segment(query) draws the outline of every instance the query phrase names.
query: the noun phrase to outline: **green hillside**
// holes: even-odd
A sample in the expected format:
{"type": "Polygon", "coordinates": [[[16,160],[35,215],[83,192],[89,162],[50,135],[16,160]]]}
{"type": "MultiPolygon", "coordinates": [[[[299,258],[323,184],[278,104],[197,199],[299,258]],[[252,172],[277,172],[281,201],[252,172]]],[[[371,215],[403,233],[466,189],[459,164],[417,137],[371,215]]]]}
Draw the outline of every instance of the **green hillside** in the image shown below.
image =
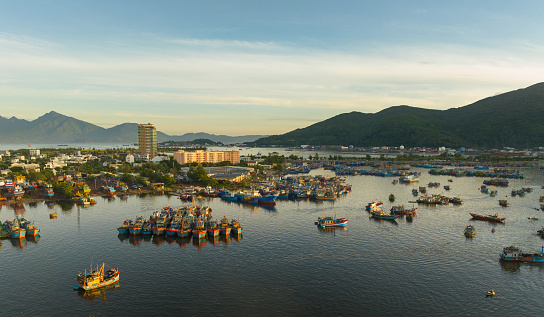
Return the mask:
{"type": "Polygon", "coordinates": [[[302,129],[298,129],[282,135],[275,135],[257,140],[252,144],[258,146],[299,146],[303,144],[316,145],[337,145],[372,146],[395,145],[431,147],[459,147],[496,148],[505,146],[518,147],[527,147],[544,146],[544,82],[529,87],[487,98],[463,107],[444,110],[432,110],[406,106],[391,107],[374,114],[367,114],[359,112],[344,113],[302,129]]]}

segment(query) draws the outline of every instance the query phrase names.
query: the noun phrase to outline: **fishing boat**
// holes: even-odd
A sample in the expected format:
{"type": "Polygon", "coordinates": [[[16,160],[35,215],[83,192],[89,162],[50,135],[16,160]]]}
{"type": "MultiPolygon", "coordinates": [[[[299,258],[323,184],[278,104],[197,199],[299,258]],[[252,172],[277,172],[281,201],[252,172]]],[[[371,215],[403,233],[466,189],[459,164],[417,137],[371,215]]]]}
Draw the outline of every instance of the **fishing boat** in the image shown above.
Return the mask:
{"type": "Polygon", "coordinates": [[[94,198],[90,197],[80,197],[77,202],[79,205],[83,205],[83,206],[87,205],[91,205],[96,204],[96,200],[94,198]]]}
{"type": "Polygon", "coordinates": [[[475,221],[476,220],[480,220],[492,222],[504,223],[505,219],[506,218],[500,218],[499,219],[498,214],[492,215],[481,215],[473,213],[469,213],[475,221]]]}
{"type": "Polygon", "coordinates": [[[216,220],[210,220],[208,224],[207,232],[210,237],[215,237],[219,235],[220,231],[219,227],[216,220]]]}
{"type": "Polygon", "coordinates": [[[242,227],[240,225],[238,220],[233,218],[230,224],[231,229],[231,233],[238,235],[242,233],[242,227]]]}
{"type": "Polygon", "coordinates": [[[27,221],[25,221],[21,223],[21,225],[26,231],[26,236],[30,236],[35,237],[39,235],[40,231],[41,230],[34,226],[33,222],[27,221]]]}
{"type": "Polygon", "coordinates": [[[475,230],[474,226],[470,225],[467,224],[467,225],[464,230],[464,235],[468,237],[473,237],[475,234],[475,230]]]}
{"type": "Polygon", "coordinates": [[[199,217],[192,232],[194,238],[198,238],[198,239],[206,237],[206,231],[205,226],[203,221],[202,218],[199,217]]]}
{"type": "Polygon", "coordinates": [[[396,220],[399,216],[400,215],[392,214],[386,214],[382,211],[375,211],[371,213],[371,218],[379,219],[384,220],[396,220]]]}
{"type": "Polygon", "coordinates": [[[266,196],[262,196],[258,197],[258,204],[263,205],[268,205],[272,206],[276,205],[276,199],[277,199],[279,195],[268,195],[266,196]]]}
{"type": "Polygon", "coordinates": [[[409,175],[399,178],[399,182],[402,183],[406,183],[419,182],[419,177],[418,177],[415,175],[409,175]]]}
{"type": "Polygon", "coordinates": [[[46,184],[43,186],[44,194],[45,196],[50,197],[54,196],[54,192],[53,187],[51,184],[46,184]]]}
{"type": "Polygon", "coordinates": [[[80,289],[85,291],[92,290],[116,284],[119,280],[119,268],[113,268],[107,271],[104,271],[105,262],[104,264],[103,262],[100,268],[97,266],[96,270],[91,269],[89,273],[87,271],[78,274],[76,279],[78,283],[73,289],[80,289]]]}
{"type": "Polygon", "coordinates": [[[119,234],[125,234],[129,233],[129,227],[133,225],[132,220],[125,220],[122,226],[118,227],[118,230],[119,234]]]}
{"type": "Polygon", "coordinates": [[[181,227],[178,231],[177,233],[178,237],[185,238],[189,237],[192,233],[191,229],[190,228],[190,223],[189,223],[187,218],[184,218],[182,222],[181,227]]]}
{"type": "Polygon", "coordinates": [[[525,262],[534,263],[540,263],[544,262],[544,245],[540,253],[523,253],[520,247],[510,246],[504,248],[502,253],[500,255],[500,260],[505,261],[525,262]]]}
{"type": "Polygon", "coordinates": [[[231,228],[228,220],[229,219],[224,216],[221,221],[220,224],[220,234],[223,235],[230,236],[231,230],[231,228]]]}
{"type": "Polygon", "coordinates": [[[348,220],[348,219],[341,217],[343,218],[336,218],[336,214],[332,217],[323,217],[322,219],[320,216],[315,224],[320,227],[323,228],[343,227],[347,226],[348,220]]]}
{"type": "Polygon", "coordinates": [[[365,208],[368,212],[369,211],[381,210],[383,206],[383,202],[375,200],[366,205],[365,208]]]}

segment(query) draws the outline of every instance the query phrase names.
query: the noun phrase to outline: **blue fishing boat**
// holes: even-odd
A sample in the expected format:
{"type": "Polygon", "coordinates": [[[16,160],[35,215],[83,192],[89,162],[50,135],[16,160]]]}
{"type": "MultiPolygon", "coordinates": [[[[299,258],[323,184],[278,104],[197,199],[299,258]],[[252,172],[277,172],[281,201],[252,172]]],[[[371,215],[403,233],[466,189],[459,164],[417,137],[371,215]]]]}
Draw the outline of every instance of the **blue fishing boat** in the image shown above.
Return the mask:
{"type": "Polygon", "coordinates": [[[265,205],[276,205],[276,199],[277,199],[279,195],[267,195],[269,196],[264,196],[258,197],[258,204],[265,205]]]}
{"type": "Polygon", "coordinates": [[[348,221],[349,220],[343,217],[341,218],[336,218],[336,214],[332,217],[318,217],[318,220],[314,223],[318,226],[322,228],[323,228],[343,227],[347,226],[348,221]]]}
{"type": "Polygon", "coordinates": [[[464,232],[465,236],[469,237],[473,237],[475,234],[475,229],[473,225],[468,225],[468,223],[464,230],[464,232]]]}
{"type": "Polygon", "coordinates": [[[242,233],[242,227],[240,225],[238,220],[237,219],[233,219],[230,224],[231,230],[232,233],[238,235],[242,233]]]}
{"type": "Polygon", "coordinates": [[[221,221],[220,224],[220,234],[223,235],[230,236],[231,230],[231,228],[228,220],[229,219],[224,216],[221,221]]]}
{"type": "Polygon", "coordinates": [[[523,253],[520,247],[509,246],[504,248],[502,253],[500,255],[500,260],[505,261],[525,262],[532,263],[540,263],[544,262],[544,245],[540,253],[523,253]]]}

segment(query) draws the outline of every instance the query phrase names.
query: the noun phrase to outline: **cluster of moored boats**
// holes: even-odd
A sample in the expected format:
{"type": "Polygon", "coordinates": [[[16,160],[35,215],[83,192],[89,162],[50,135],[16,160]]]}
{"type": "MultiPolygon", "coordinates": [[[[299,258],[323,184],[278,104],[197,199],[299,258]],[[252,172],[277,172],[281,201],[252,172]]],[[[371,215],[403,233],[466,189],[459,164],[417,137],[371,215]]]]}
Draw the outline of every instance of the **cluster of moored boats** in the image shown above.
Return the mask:
{"type": "Polygon", "coordinates": [[[5,238],[9,237],[13,239],[22,239],[28,236],[36,237],[40,234],[40,230],[36,227],[35,227],[33,222],[26,219],[18,217],[12,221],[6,220],[3,224],[0,230],[0,238],[5,238]]]}
{"type": "Polygon", "coordinates": [[[166,207],[159,211],[154,211],[151,216],[147,219],[141,216],[137,217],[134,221],[130,220],[125,220],[122,226],[118,228],[119,235],[141,235],[145,236],[158,235],[156,236],[164,235],[174,237],[174,236],[183,238],[192,237],[201,239],[207,236],[215,237],[219,235],[228,235],[232,234],[239,235],[243,232],[238,219],[232,219],[231,221],[225,216],[218,222],[211,217],[211,208],[194,206],[183,206],[179,208],[166,207]]]}

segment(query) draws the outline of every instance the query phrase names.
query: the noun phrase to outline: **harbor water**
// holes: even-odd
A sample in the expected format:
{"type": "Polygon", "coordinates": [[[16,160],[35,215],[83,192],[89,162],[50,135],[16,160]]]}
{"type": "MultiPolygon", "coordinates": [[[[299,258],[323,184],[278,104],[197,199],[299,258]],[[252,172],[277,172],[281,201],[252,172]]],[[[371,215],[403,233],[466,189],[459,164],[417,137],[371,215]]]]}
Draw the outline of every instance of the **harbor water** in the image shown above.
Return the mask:
{"type": "MultiPolygon", "coordinates": [[[[267,208],[228,203],[216,198],[198,200],[196,204],[211,206],[213,218],[238,218],[243,228],[243,237],[214,241],[120,237],[117,230],[124,220],[144,216],[167,206],[177,207],[186,204],[174,196],[134,196],[112,199],[97,197],[97,205],[84,208],[70,204],[45,205],[45,203],[2,206],[0,213],[2,221],[20,216],[33,221],[41,231],[40,239],[1,240],[0,257],[0,275],[2,315],[55,316],[141,316],[145,315],[260,316],[326,316],[337,315],[400,316],[517,315],[521,313],[538,316],[544,309],[544,264],[502,263],[497,260],[504,246],[519,245],[526,251],[540,251],[543,241],[536,233],[544,224],[544,212],[538,210],[544,177],[542,169],[522,169],[525,179],[511,179],[509,187],[497,187],[498,193],[494,198],[479,191],[483,178],[469,177],[455,178],[429,175],[425,169],[418,184],[392,184],[393,178],[369,176],[347,176],[345,182],[353,185],[353,191],[333,202],[297,201],[278,201],[276,206],[267,208]],[[463,205],[418,206],[417,215],[411,223],[402,218],[394,222],[371,219],[363,206],[375,199],[383,201],[386,212],[393,205],[413,206],[412,189],[439,181],[440,187],[427,189],[429,193],[441,193],[450,197],[457,196],[464,200],[463,205]],[[119,267],[120,281],[118,287],[84,294],[74,290],[76,274],[103,262],[110,267],[119,267]],[[350,219],[346,229],[322,230],[313,225],[318,217],[334,215],[350,219]],[[498,215],[507,219],[505,225],[470,220],[469,212],[498,215]],[[524,197],[510,197],[511,189],[534,188],[524,197]],[[474,225],[477,234],[467,239],[462,232],[468,222],[474,225]],[[499,207],[498,199],[508,199],[509,207],[499,207]],[[485,293],[492,288],[497,296],[486,298],[485,293]],[[57,211],[58,219],[49,219],[49,213],[57,211]],[[387,200],[392,192],[396,198],[393,204],[387,200]],[[451,190],[445,191],[442,185],[450,185],[451,190]]],[[[315,170],[311,174],[333,176],[331,171],[315,170]]]]}

